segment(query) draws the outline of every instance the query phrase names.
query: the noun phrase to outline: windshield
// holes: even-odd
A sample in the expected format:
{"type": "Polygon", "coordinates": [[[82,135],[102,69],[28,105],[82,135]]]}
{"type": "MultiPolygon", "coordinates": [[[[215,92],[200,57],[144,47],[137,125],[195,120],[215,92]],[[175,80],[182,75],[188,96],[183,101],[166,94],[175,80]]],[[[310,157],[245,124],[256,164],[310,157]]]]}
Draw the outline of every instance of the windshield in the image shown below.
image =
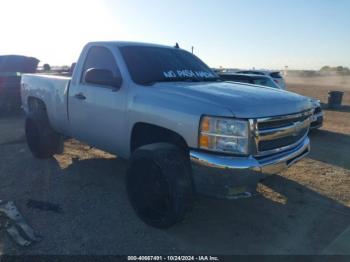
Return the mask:
{"type": "Polygon", "coordinates": [[[255,71],[239,71],[235,73],[242,74],[253,74],[260,75],[264,75],[264,73],[255,71]]]}
{"type": "Polygon", "coordinates": [[[120,47],[121,52],[133,81],[139,84],[151,84],[155,82],[191,81],[216,81],[220,79],[211,69],[198,58],[192,54],[184,50],[159,47],[141,46],[127,46],[123,47],[120,47]]]}
{"type": "Polygon", "coordinates": [[[270,73],[270,76],[273,78],[282,78],[282,75],[281,77],[280,72],[274,72],[270,73]]]}
{"type": "Polygon", "coordinates": [[[254,78],[252,79],[253,83],[253,84],[258,85],[266,86],[274,88],[279,88],[272,80],[266,77],[260,77],[258,78],[254,78]]]}
{"type": "Polygon", "coordinates": [[[254,84],[255,85],[259,85],[266,86],[279,89],[279,86],[274,83],[274,81],[267,77],[260,76],[240,75],[229,75],[221,74],[220,77],[224,80],[237,82],[254,84]]]}

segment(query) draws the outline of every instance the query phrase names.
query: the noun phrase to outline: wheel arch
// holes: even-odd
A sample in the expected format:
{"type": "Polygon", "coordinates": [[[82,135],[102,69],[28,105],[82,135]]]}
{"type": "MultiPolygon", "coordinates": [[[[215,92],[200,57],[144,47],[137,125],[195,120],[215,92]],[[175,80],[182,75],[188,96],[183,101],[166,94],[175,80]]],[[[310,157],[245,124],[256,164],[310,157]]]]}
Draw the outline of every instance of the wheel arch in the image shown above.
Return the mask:
{"type": "Polygon", "coordinates": [[[45,102],[41,99],[36,97],[30,96],[27,98],[28,112],[29,113],[33,112],[37,110],[44,111],[46,112],[47,108],[45,102]]]}
{"type": "Polygon", "coordinates": [[[185,139],[178,133],[166,128],[156,125],[144,122],[138,122],[133,125],[130,140],[130,152],[132,153],[138,148],[144,145],[162,142],[169,143],[173,144],[177,146],[185,152],[188,153],[189,149],[188,145],[185,139]]]}

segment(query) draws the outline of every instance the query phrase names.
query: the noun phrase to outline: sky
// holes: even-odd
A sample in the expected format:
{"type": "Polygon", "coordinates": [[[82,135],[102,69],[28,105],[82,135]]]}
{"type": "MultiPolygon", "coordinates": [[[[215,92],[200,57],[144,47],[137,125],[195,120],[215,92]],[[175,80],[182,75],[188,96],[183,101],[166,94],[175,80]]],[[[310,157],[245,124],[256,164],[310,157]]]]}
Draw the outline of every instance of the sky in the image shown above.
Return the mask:
{"type": "Polygon", "coordinates": [[[283,69],[286,65],[290,69],[318,69],[325,65],[336,66],[341,65],[350,67],[350,0],[191,0],[40,0],[0,0],[0,15],[0,54],[19,54],[37,57],[43,63],[54,65],[68,65],[77,60],[81,49],[89,41],[119,40],[148,42],[169,45],[174,45],[177,41],[181,48],[189,50],[194,46],[194,53],[211,67],[250,68],[283,69]]]}

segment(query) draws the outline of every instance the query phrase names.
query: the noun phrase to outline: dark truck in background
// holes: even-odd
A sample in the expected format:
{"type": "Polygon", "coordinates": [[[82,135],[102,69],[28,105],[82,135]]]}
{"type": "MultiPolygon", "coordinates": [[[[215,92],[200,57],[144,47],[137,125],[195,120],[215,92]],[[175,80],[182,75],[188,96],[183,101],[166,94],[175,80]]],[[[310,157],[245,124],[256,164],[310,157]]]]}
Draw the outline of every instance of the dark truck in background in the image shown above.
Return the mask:
{"type": "Polygon", "coordinates": [[[15,111],[20,109],[21,103],[20,89],[21,75],[24,73],[35,73],[39,62],[39,60],[33,57],[29,57],[17,55],[5,55],[0,57],[0,113],[7,113],[15,111]]]}

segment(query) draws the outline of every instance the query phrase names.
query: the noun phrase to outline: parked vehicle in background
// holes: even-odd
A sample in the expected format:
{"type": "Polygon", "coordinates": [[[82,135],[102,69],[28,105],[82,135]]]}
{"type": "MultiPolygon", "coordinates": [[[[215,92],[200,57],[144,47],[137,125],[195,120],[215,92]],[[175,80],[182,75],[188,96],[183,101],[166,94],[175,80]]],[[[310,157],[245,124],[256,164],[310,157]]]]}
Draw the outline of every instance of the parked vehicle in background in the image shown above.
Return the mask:
{"type": "Polygon", "coordinates": [[[7,112],[19,109],[21,104],[20,89],[21,73],[35,73],[39,60],[35,58],[15,55],[7,55],[5,56],[0,56],[0,112],[7,112]]]}
{"type": "Polygon", "coordinates": [[[278,173],[309,154],[309,143],[308,132],[312,110],[310,100],[297,94],[274,89],[223,81],[205,64],[193,54],[179,48],[150,44],[126,42],[93,42],[85,46],[75,67],[72,78],[44,75],[25,74],[22,79],[22,101],[26,116],[25,131],[28,145],[34,156],[41,158],[47,158],[63,150],[62,136],[73,137],[96,147],[130,160],[126,181],[126,186],[130,201],[139,217],[149,225],[162,228],[169,227],[183,219],[192,204],[194,192],[222,198],[250,197],[254,194],[259,181],[268,175],[278,173]]]}
{"type": "Polygon", "coordinates": [[[277,84],[276,84],[270,76],[263,75],[249,74],[226,73],[220,73],[222,72],[218,73],[218,74],[222,80],[228,81],[232,81],[236,82],[245,83],[270,87],[278,89],[283,89],[277,84]]]}
{"type": "Polygon", "coordinates": [[[286,86],[285,81],[281,75],[279,71],[260,70],[259,70],[240,70],[234,73],[243,74],[248,74],[265,75],[271,77],[275,83],[279,85],[281,88],[282,89],[286,89],[286,86]]]}
{"type": "Polygon", "coordinates": [[[322,127],[323,123],[324,114],[323,113],[321,105],[320,100],[314,98],[310,98],[313,108],[313,113],[311,117],[311,120],[310,129],[317,129],[321,127],[322,127]]]}
{"type": "MultiPolygon", "coordinates": [[[[241,74],[226,72],[219,72],[218,74],[222,80],[227,81],[231,81],[243,83],[247,83],[257,85],[270,87],[278,89],[282,89],[281,87],[274,82],[270,76],[263,75],[249,74],[241,74]]],[[[320,100],[314,99],[315,98],[310,98],[310,102],[312,103],[313,107],[313,114],[311,118],[310,130],[311,129],[317,129],[323,126],[323,114],[322,109],[320,104],[320,100]]]]}

